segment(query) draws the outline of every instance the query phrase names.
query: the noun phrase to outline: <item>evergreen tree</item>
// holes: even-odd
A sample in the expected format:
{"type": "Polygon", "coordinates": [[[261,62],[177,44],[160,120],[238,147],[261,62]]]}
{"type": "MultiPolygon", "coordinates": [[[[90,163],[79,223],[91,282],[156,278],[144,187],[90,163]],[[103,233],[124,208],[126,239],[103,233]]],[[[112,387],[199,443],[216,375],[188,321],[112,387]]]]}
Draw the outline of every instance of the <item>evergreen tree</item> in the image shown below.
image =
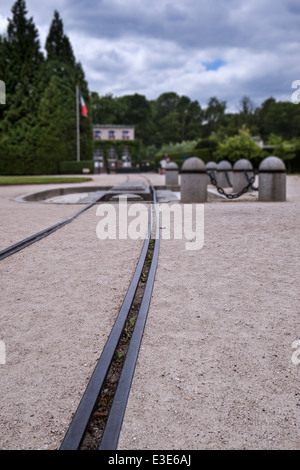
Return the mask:
{"type": "MultiPolygon", "coordinates": [[[[89,93],[88,86],[81,63],[76,61],[69,38],[64,32],[63,22],[56,10],[46,40],[45,47],[47,54],[47,74],[50,81],[54,77],[60,78],[54,82],[60,89],[60,93],[53,93],[52,98],[52,106],[56,105],[64,119],[59,119],[55,135],[60,135],[60,142],[65,141],[65,149],[64,151],[59,143],[56,145],[60,150],[59,152],[61,161],[66,160],[74,160],[76,157],[76,88],[77,85],[85,101],[88,108],[90,108],[89,93]]],[[[80,147],[82,159],[91,159],[93,150],[92,131],[92,117],[90,112],[87,119],[80,116],[80,147]]],[[[45,90],[45,103],[49,98],[50,90],[54,91],[54,88],[45,90]]]]}
{"type": "Polygon", "coordinates": [[[45,46],[48,61],[58,61],[67,64],[75,66],[75,59],[72,47],[70,42],[68,38],[64,33],[63,22],[60,17],[58,12],[55,10],[54,15],[46,41],[45,46]]]}
{"type": "MultiPolygon", "coordinates": [[[[0,80],[2,80],[5,84],[5,79],[7,75],[7,73],[6,72],[9,60],[8,51],[8,46],[6,38],[0,35],[0,80]]],[[[1,120],[4,114],[5,107],[2,102],[0,108],[0,120],[1,120]]],[[[7,89],[6,92],[7,94],[7,89]]]]}
{"type": "Polygon", "coordinates": [[[65,78],[58,75],[52,75],[49,82],[45,88],[40,101],[37,118],[37,124],[34,129],[34,136],[36,144],[36,152],[38,159],[40,171],[45,173],[57,173],[59,170],[59,162],[67,159],[72,155],[76,155],[76,147],[75,134],[74,130],[76,126],[75,114],[72,106],[74,92],[65,78]],[[57,103],[61,103],[60,107],[57,103]]]}
{"type": "Polygon", "coordinates": [[[12,9],[12,17],[9,21],[6,38],[1,42],[4,48],[1,54],[2,65],[4,59],[4,81],[6,85],[7,97],[0,125],[0,167],[2,172],[18,173],[25,172],[28,164],[28,173],[34,169],[35,151],[31,133],[36,117],[39,100],[37,92],[37,83],[39,71],[44,59],[41,50],[37,30],[31,18],[27,18],[27,12],[24,0],[17,0],[12,9]]]}
{"type": "MultiPolygon", "coordinates": [[[[76,158],[76,84],[80,89],[89,107],[89,92],[81,64],[76,62],[70,42],[63,30],[63,23],[56,11],[46,41],[47,60],[40,50],[38,33],[31,18],[27,18],[25,0],[17,0],[12,9],[12,17],[9,21],[6,37],[0,39],[0,62],[1,78],[7,85],[7,105],[1,108],[0,120],[0,172],[4,174],[33,174],[57,172],[59,161],[76,158]]],[[[89,159],[92,155],[92,126],[90,118],[81,118],[81,148],[82,158],[89,159]]]]}
{"type": "Polygon", "coordinates": [[[40,44],[38,36],[38,32],[33,22],[32,18],[26,19],[27,12],[24,0],[17,0],[12,9],[13,18],[8,20],[7,37],[7,52],[9,56],[9,61],[7,65],[5,80],[8,94],[15,92],[18,87],[22,87],[24,91],[30,92],[34,85],[39,68],[44,59],[43,55],[40,49],[40,44]]]}

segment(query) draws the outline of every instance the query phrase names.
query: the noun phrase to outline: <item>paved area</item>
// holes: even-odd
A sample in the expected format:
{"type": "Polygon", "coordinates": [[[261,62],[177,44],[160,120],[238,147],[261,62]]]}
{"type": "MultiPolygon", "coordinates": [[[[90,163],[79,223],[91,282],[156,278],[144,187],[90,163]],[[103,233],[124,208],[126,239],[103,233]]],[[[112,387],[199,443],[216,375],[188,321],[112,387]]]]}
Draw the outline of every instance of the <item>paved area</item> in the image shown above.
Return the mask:
{"type": "MultiPolygon", "coordinates": [[[[203,248],[197,251],[186,251],[185,239],[162,239],[155,286],[139,358],[119,443],[119,449],[299,449],[300,371],[292,344],[300,338],[299,319],[299,241],[300,177],[288,177],[288,200],[284,203],[260,203],[254,199],[206,203],[204,208],[205,240],[203,248]]],[[[58,448],[106,340],[131,279],[142,245],[142,240],[99,240],[96,235],[97,217],[95,207],[56,233],[1,263],[1,340],[6,344],[6,364],[1,364],[0,392],[2,399],[0,418],[0,449],[54,449],[58,448]]],[[[38,188],[2,187],[0,191],[0,207],[3,226],[0,237],[2,248],[73,214],[80,208],[75,204],[16,203],[15,198],[38,188]]],[[[125,180],[124,175],[98,175],[96,183],[104,186],[118,184],[125,180]]],[[[164,184],[164,176],[155,174],[150,176],[154,184],[164,184]]]]}

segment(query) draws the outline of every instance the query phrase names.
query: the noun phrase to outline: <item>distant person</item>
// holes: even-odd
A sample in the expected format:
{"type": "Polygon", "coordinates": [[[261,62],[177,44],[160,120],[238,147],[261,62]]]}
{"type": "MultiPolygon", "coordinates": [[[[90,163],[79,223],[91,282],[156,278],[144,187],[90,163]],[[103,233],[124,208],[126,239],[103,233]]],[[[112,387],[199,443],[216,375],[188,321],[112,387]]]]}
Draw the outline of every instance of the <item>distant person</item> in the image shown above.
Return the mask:
{"type": "Polygon", "coordinates": [[[165,156],[160,162],[161,169],[160,170],[160,174],[165,174],[165,170],[167,163],[165,156]]]}

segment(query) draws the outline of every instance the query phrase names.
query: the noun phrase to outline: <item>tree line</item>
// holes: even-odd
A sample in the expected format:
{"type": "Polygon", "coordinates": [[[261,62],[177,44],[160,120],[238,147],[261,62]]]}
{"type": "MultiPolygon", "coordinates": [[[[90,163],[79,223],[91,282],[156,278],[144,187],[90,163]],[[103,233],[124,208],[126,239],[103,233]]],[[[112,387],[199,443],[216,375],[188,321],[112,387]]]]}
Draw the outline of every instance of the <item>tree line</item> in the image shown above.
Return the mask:
{"type": "Polygon", "coordinates": [[[295,148],[300,148],[300,107],[290,102],[277,102],[272,96],[256,107],[248,96],[241,97],[237,112],[229,114],[226,102],[212,96],[202,107],[198,101],[172,91],[163,93],[156,99],[150,100],[138,93],[117,97],[110,94],[103,96],[94,91],[90,92],[81,63],[76,60],[70,41],[66,35],[59,13],[55,11],[44,46],[45,53],[41,48],[38,32],[32,18],[28,18],[25,0],[17,0],[13,6],[6,33],[0,39],[0,78],[6,84],[6,105],[0,105],[0,174],[47,174],[60,172],[60,162],[76,161],[76,86],[77,84],[88,108],[88,117],[80,117],[80,144],[82,160],[93,160],[93,124],[135,124],[140,160],[152,160],[156,155],[176,147],[182,151],[197,148],[211,147],[223,153],[247,140],[246,136],[259,136],[268,144],[275,144],[282,149],[284,145],[291,145],[295,148]]]}
{"type": "MultiPolygon", "coordinates": [[[[110,94],[100,97],[97,92],[91,92],[91,102],[93,119],[94,123],[111,124],[136,124],[136,137],[143,142],[143,153],[145,157],[151,158],[158,153],[172,152],[188,150],[192,148],[218,148],[220,156],[222,150],[227,143],[240,142],[246,145],[246,138],[258,137],[266,144],[279,146],[290,145],[298,149],[300,145],[300,107],[290,102],[277,102],[275,98],[271,97],[265,100],[259,107],[255,106],[250,97],[246,96],[241,98],[237,112],[233,113],[227,112],[227,103],[215,97],[211,97],[203,109],[198,101],[192,101],[188,96],[181,96],[174,92],[167,92],[162,94],[155,100],[147,100],[145,96],[137,94],[118,97],[114,97],[110,94]]],[[[254,149],[258,146],[252,146],[249,141],[247,145],[254,149]]]]}
{"type": "MultiPolygon", "coordinates": [[[[32,18],[28,18],[25,0],[17,0],[12,8],[12,16],[8,21],[7,33],[0,38],[0,77],[6,87],[6,104],[0,106],[0,174],[49,174],[59,172],[59,162],[76,158],[76,84],[89,107],[89,91],[81,63],[76,60],[70,41],[64,32],[63,22],[56,10],[54,14],[45,43],[45,55],[42,51],[38,34],[32,18]]],[[[81,145],[82,153],[92,159],[93,146],[92,137],[92,116],[81,118],[80,127],[81,145]]]]}

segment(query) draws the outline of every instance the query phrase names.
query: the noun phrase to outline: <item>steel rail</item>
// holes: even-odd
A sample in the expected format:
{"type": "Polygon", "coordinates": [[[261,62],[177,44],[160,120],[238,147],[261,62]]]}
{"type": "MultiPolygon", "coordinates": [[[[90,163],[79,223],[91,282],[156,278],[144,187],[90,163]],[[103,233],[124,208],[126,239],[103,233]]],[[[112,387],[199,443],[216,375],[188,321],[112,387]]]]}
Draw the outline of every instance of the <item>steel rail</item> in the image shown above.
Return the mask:
{"type": "MultiPolygon", "coordinates": [[[[114,354],[121,336],[130,310],[134,300],[135,295],[141,276],[150,244],[153,222],[153,217],[152,213],[153,205],[151,204],[149,210],[149,220],[147,236],[144,242],[141,254],[132,279],[115,323],[113,327],[89,382],[68,429],[59,450],[79,450],[89,422],[96,405],[98,397],[113,359],[114,354]]],[[[149,297],[149,289],[150,283],[147,282],[147,287],[143,299],[144,305],[149,304],[149,299],[147,302],[146,297],[149,297]]],[[[138,333],[140,321],[138,313],[135,329],[138,333]]],[[[154,188],[151,183],[154,204],[156,204],[156,197],[154,188]]],[[[130,343],[135,343],[137,336],[133,334],[130,343]]],[[[116,435],[115,430],[111,431],[111,427],[109,426],[110,433],[116,435]]],[[[129,357],[132,356],[132,347],[131,345],[129,357]]],[[[129,374],[125,379],[128,385],[129,374]]],[[[157,221],[156,225],[159,230],[159,225],[157,221]]],[[[151,274],[152,279],[154,280],[153,274],[151,274]]],[[[128,374],[125,371],[123,376],[128,374]]],[[[142,310],[145,311],[145,305],[142,310]]],[[[130,360],[128,358],[126,365],[130,360]]],[[[109,415],[113,416],[114,412],[109,415]]]]}
{"type": "Polygon", "coordinates": [[[15,244],[8,247],[0,252],[0,261],[11,255],[42,239],[68,224],[85,212],[93,206],[100,201],[103,196],[92,202],[76,213],[72,216],[59,222],[58,223],[43,230],[20,241],[15,244]]]}
{"type": "Polygon", "coordinates": [[[155,242],[152,260],[141,305],[138,313],[134,330],[130,342],[113,401],[105,428],[102,437],[99,450],[116,450],[127,404],[136,365],[143,334],[148,314],[158,261],[159,247],[159,219],[157,207],[155,204],[156,219],[155,242]]]}
{"type": "MultiPolygon", "coordinates": [[[[68,224],[95,205],[97,203],[103,198],[103,194],[102,196],[93,201],[82,209],[74,214],[74,215],[60,222],[39,232],[28,237],[0,251],[0,261],[11,255],[19,251],[40,240],[53,233],[57,230],[68,224]]],[[[125,182],[130,178],[127,175],[125,182]]]]}

